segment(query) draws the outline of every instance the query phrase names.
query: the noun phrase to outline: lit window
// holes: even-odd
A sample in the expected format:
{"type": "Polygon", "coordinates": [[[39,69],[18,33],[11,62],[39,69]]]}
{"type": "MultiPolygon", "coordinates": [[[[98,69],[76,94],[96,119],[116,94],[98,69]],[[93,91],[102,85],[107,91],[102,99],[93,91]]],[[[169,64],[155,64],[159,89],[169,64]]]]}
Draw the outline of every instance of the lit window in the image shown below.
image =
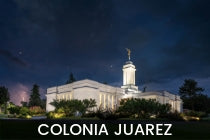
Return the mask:
{"type": "Polygon", "coordinates": [[[112,109],[114,109],[114,96],[112,94],[112,109]]]}
{"type": "Polygon", "coordinates": [[[102,95],[100,93],[99,98],[99,105],[103,104],[102,103],[101,100],[102,102],[102,95]]]}
{"type": "Polygon", "coordinates": [[[106,107],[106,95],[104,93],[104,110],[106,107]]]}

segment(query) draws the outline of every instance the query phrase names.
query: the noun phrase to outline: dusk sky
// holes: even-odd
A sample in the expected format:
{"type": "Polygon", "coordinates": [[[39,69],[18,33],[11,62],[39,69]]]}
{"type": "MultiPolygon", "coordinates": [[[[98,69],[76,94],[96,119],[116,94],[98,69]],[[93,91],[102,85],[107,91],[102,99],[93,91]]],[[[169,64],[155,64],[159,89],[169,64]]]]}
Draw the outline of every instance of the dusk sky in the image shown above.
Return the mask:
{"type": "Polygon", "coordinates": [[[0,85],[5,86],[9,89],[11,100],[17,104],[23,99],[27,101],[32,87],[36,82],[40,87],[41,93],[43,98],[48,87],[64,84],[67,80],[70,73],[72,72],[77,80],[86,79],[86,78],[100,82],[106,82],[112,86],[122,86],[122,67],[127,60],[127,53],[125,48],[131,48],[131,60],[137,68],[136,75],[136,83],[141,91],[145,85],[148,90],[166,90],[176,94],[186,78],[191,78],[196,80],[199,86],[205,88],[204,94],[210,95],[210,18],[210,0],[120,0],[40,0],[0,0],[0,85]]]}

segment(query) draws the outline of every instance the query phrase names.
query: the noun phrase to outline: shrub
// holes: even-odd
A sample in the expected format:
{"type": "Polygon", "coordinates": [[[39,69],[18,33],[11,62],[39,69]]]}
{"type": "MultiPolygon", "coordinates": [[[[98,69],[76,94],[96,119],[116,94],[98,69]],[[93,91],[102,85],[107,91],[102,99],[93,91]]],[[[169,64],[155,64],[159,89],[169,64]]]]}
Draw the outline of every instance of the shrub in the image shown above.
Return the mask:
{"type": "Polygon", "coordinates": [[[50,112],[49,112],[45,115],[47,115],[47,118],[54,119],[56,119],[66,117],[65,113],[63,112],[58,112],[52,111],[50,112]]]}
{"type": "Polygon", "coordinates": [[[104,110],[100,108],[96,111],[95,116],[96,114],[96,117],[100,118],[98,119],[109,120],[115,120],[119,118],[119,114],[114,111],[110,109],[104,109],[104,110]]]}
{"type": "Polygon", "coordinates": [[[182,121],[183,121],[183,117],[182,114],[181,114],[176,111],[177,112],[172,112],[165,114],[160,115],[157,117],[161,118],[165,118],[169,120],[182,121]]]}
{"type": "Polygon", "coordinates": [[[27,107],[21,107],[19,115],[20,118],[27,118],[27,119],[31,118],[30,111],[27,107]]]}
{"type": "Polygon", "coordinates": [[[29,108],[31,115],[37,115],[42,114],[46,111],[39,106],[34,106],[29,108]]]}
{"type": "Polygon", "coordinates": [[[188,116],[183,113],[182,112],[181,117],[184,119],[182,120],[189,121],[199,121],[201,119],[198,117],[192,116],[188,116]]]}
{"type": "Polygon", "coordinates": [[[208,115],[208,114],[204,112],[192,111],[189,111],[185,112],[185,115],[187,116],[200,117],[198,118],[203,117],[207,117],[208,115]]]}
{"type": "Polygon", "coordinates": [[[170,111],[171,107],[169,104],[161,104],[155,100],[153,99],[148,99],[131,98],[127,98],[129,99],[125,99],[121,100],[119,109],[118,110],[120,113],[129,115],[130,117],[135,118],[150,118],[150,116],[155,116],[161,114],[166,114],[170,111]]]}
{"type": "Polygon", "coordinates": [[[26,107],[21,107],[20,111],[20,115],[27,116],[25,115],[30,115],[30,110],[26,107]]]}
{"type": "Polygon", "coordinates": [[[20,112],[21,107],[17,106],[12,106],[14,107],[11,107],[8,109],[11,115],[12,114],[19,114],[20,112]]]}
{"type": "Polygon", "coordinates": [[[89,99],[79,100],[76,99],[72,100],[60,100],[62,101],[55,100],[51,103],[50,104],[54,106],[56,108],[55,112],[58,112],[59,109],[62,109],[64,112],[66,116],[67,117],[76,116],[74,115],[78,116],[82,116],[86,114],[87,113],[91,112],[91,108],[92,110],[96,105],[96,101],[92,99],[87,100],[89,99]]]}
{"type": "Polygon", "coordinates": [[[96,112],[92,111],[93,112],[86,113],[81,117],[91,118],[96,117],[96,112]]]}

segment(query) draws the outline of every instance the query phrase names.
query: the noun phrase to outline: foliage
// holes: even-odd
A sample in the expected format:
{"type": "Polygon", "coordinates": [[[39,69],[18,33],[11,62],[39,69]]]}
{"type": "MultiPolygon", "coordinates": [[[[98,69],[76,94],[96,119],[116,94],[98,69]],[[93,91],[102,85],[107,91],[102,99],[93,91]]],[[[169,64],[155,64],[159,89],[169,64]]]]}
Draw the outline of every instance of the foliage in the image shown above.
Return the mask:
{"type": "Polygon", "coordinates": [[[174,112],[170,112],[166,114],[163,114],[159,115],[159,118],[162,118],[175,121],[182,121],[183,119],[182,115],[178,112],[176,111],[174,112]]]}
{"type": "Polygon", "coordinates": [[[182,112],[181,116],[183,120],[188,121],[199,121],[200,119],[200,117],[190,116],[188,116],[183,113],[182,112]]]}
{"type": "Polygon", "coordinates": [[[41,105],[39,106],[43,109],[46,109],[46,99],[42,99],[41,101],[41,105]]]}
{"type": "Polygon", "coordinates": [[[147,99],[149,100],[144,99],[132,98],[127,98],[129,99],[125,99],[121,100],[119,109],[117,110],[120,112],[124,114],[126,114],[131,117],[138,118],[148,118],[153,115],[166,114],[170,111],[171,107],[169,104],[161,104],[155,100],[153,99],[147,99]]]}
{"type": "Polygon", "coordinates": [[[181,98],[193,97],[195,95],[204,91],[204,89],[200,87],[197,86],[197,82],[195,80],[191,79],[185,79],[184,83],[179,89],[179,91],[181,98]]]}
{"type": "Polygon", "coordinates": [[[92,111],[90,110],[94,107],[96,107],[96,101],[93,99],[87,100],[89,99],[85,99],[81,101],[82,100],[73,99],[75,100],[55,100],[51,103],[50,104],[54,106],[56,108],[55,112],[58,112],[60,108],[61,109],[62,109],[67,117],[73,116],[81,113],[81,115],[85,115],[84,114],[92,111]]]}
{"type": "Polygon", "coordinates": [[[26,107],[21,107],[20,112],[18,112],[22,115],[29,115],[30,114],[30,110],[26,107]]]}
{"type": "Polygon", "coordinates": [[[119,118],[119,113],[117,113],[117,112],[113,110],[108,108],[106,109],[98,108],[96,112],[95,113],[95,117],[98,117],[99,119],[108,120],[115,120],[119,118]]]}
{"type": "Polygon", "coordinates": [[[179,92],[180,96],[183,101],[184,102],[183,107],[184,108],[192,110],[197,111],[209,112],[210,106],[210,98],[206,95],[202,94],[201,92],[205,91],[204,90],[203,88],[197,86],[197,82],[194,80],[190,79],[186,79],[184,82],[184,84],[180,87],[179,92]]]}
{"type": "Polygon", "coordinates": [[[6,102],[10,100],[10,98],[9,93],[7,88],[3,86],[1,86],[0,89],[0,104],[4,104],[6,102]]]}
{"type": "Polygon", "coordinates": [[[72,83],[76,81],[76,80],[73,75],[73,73],[70,73],[69,78],[66,82],[66,84],[72,83]]]}
{"type": "Polygon", "coordinates": [[[209,115],[207,113],[198,111],[188,111],[184,113],[186,116],[192,116],[201,118],[202,117],[206,117],[209,115]]]}
{"type": "Polygon", "coordinates": [[[56,119],[66,117],[65,113],[61,111],[57,111],[57,112],[52,111],[47,113],[47,118],[54,119],[56,119]]]}
{"type": "Polygon", "coordinates": [[[17,106],[12,106],[14,107],[11,107],[8,109],[11,115],[12,114],[19,114],[20,112],[21,107],[17,106]]]}
{"type": "Polygon", "coordinates": [[[20,118],[27,118],[27,119],[31,118],[30,110],[26,107],[21,107],[19,115],[20,118]]]}
{"type": "Polygon", "coordinates": [[[35,84],[34,84],[32,89],[31,92],[30,98],[29,101],[29,106],[40,106],[41,104],[41,100],[39,92],[39,86],[35,84]]]}
{"type": "Polygon", "coordinates": [[[37,115],[42,114],[46,111],[39,106],[32,106],[34,107],[30,107],[29,110],[31,115],[37,115]]]}
{"type": "MultiPolygon", "coordinates": [[[[3,86],[0,86],[0,105],[4,104],[4,109],[6,115],[7,112],[7,103],[10,99],[10,96],[7,88],[3,86]]],[[[0,107],[0,111],[1,113],[1,109],[0,107]]]]}
{"type": "Polygon", "coordinates": [[[84,99],[82,102],[84,106],[85,111],[88,112],[88,113],[94,111],[90,109],[94,109],[92,108],[96,107],[96,101],[93,99],[84,99]]]}

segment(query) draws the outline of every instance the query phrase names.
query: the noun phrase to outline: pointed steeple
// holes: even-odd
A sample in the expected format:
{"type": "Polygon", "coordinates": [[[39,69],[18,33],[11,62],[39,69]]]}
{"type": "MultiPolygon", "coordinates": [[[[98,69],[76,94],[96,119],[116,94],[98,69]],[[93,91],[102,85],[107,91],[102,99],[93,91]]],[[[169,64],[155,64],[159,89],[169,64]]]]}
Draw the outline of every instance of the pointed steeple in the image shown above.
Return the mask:
{"type": "Polygon", "coordinates": [[[123,74],[123,86],[120,88],[128,89],[134,91],[138,91],[138,87],[136,86],[135,85],[135,73],[136,69],[134,64],[130,61],[130,58],[131,50],[127,48],[126,49],[128,53],[128,58],[129,60],[125,63],[127,64],[123,65],[123,70],[122,68],[123,74]]]}

